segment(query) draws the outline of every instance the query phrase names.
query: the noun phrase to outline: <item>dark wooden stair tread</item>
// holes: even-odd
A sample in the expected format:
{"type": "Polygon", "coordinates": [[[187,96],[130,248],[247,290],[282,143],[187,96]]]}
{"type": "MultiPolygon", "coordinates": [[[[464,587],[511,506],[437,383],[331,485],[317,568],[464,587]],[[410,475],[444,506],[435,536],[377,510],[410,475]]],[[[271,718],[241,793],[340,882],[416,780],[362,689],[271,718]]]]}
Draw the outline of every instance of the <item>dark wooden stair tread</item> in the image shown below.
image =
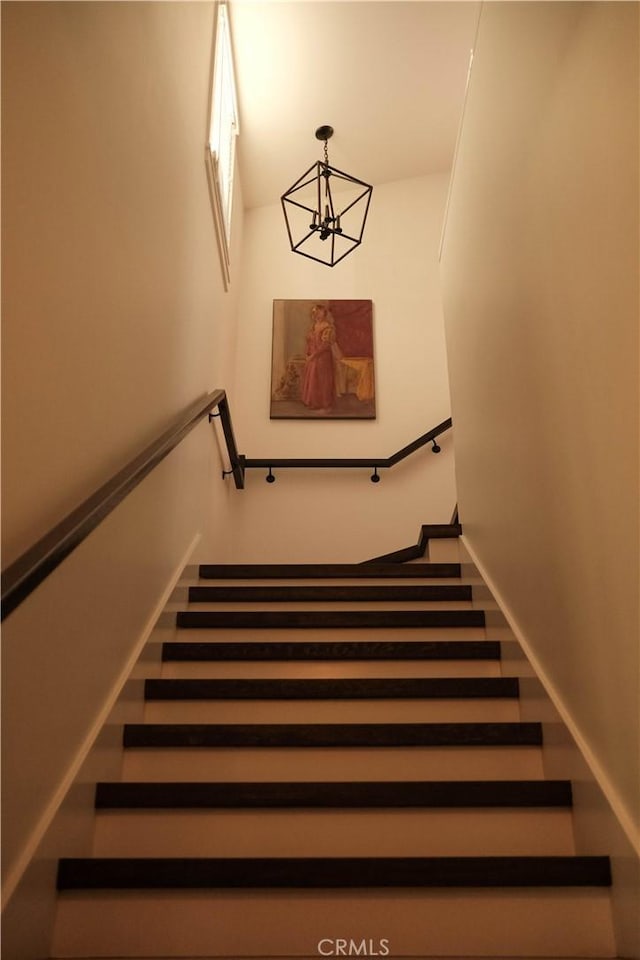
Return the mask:
{"type": "Polygon", "coordinates": [[[539,745],[542,741],[541,725],[537,723],[419,723],[271,724],[128,724],[124,725],[123,744],[127,748],[210,747],[384,747],[407,746],[522,746],[539,745]]]}
{"type": "Polygon", "coordinates": [[[208,602],[284,602],[401,601],[470,601],[472,597],[470,585],[454,584],[433,585],[398,584],[394,585],[343,585],[321,586],[310,585],[268,586],[190,586],[188,593],[189,603],[208,602]]]}
{"type": "Polygon", "coordinates": [[[372,563],[367,562],[363,564],[328,563],[314,564],[202,564],[199,568],[200,579],[248,579],[257,578],[268,579],[335,578],[440,578],[460,577],[461,573],[460,563],[418,563],[414,564],[372,563]]]}
{"type": "Polygon", "coordinates": [[[361,610],[329,611],[324,610],[304,611],[232,611],[228,612],[206,611],[182,611],[177,614],[177,627],[186,629],[247,628],[255,629],[266,628],[372,628],[391,627],[395,628],[422,627],[438,628],[457,627],[483,627],[485,622],[484,611],[480,610],[464,609],[460,610],[361,610]]]}
{"type": "Polygon", "coordinates": [[[104,889],[305,888],[438,887],[524,887],[609,886],[611,882],[610,866],[608,857],[534,856],[514,857],[414,857],[320,858],[65,858],[59,861],[57,884],[59,890],[84,889],[104,889]]]}
{"type": "Polygon", "coordinates": [[[96,790],[96,808],[103,809],[269,808],[406,808],[567,807],[572,806],[571,782],[538,780],[474,781],[437,781],[263,782],[98,782],[96,790]]]}
{"type": "Polygon", "coordinates": [[[519,694],[519,679],[507,677],[455,677],[443,678],[265,679],[147,679],[145,683],[145,700],[258,700],[379,699],[436,699],[517,698],[519,694]]]}
{"type": "Polygon", "coordinates": [[[500,659],[500,643],[496,641],[442,641],[334,641],[264,642],[260,641],[238,642],[165,642],[162,648],[162,660],[167,661],[331,661],[335,660],[356,661],[423,660],[488,660],[495,661],[500,659]]]}

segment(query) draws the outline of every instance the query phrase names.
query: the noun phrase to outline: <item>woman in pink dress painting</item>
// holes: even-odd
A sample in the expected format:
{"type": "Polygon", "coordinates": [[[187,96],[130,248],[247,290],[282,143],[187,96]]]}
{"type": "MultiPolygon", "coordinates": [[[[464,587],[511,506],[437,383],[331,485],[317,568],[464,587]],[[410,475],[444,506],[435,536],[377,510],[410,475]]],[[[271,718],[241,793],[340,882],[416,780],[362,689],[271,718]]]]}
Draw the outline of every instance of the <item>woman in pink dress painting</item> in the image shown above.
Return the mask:
{"type": "Polygon", "coordinates": [[[319,413],[330,413],[334,405],[336,396],[336,387],[334,373],[334,355],[338,354],[340,349],[337,344],[334,322],[328,308],[320,304],[316,304],[311,309],[311,326],[306,339],[306,364],[304,369],[301,393],[301,399],[306,406],[319,413]]]}

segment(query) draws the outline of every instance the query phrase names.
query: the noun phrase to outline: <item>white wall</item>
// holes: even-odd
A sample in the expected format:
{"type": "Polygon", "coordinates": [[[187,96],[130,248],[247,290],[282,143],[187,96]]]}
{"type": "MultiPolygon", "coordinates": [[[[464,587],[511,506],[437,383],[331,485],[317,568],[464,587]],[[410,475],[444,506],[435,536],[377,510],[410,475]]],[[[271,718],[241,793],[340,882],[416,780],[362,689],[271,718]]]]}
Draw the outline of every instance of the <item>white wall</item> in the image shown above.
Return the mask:
{"type": "MultiPolygon", "coordinates": [[[[375,186],[363,244],[333,269],[290,252],[280,204],[249,211],[245,222],[242,287],[239,306],[236,382],[232,409],[240,452],[251,458],[276,457],[387,457],[450,415],[442,313],[437,257],[448,178],[440,175],[375,186]],[[272,314],[273,299],[365,298],[373,300],[377,407],[376,421],[321,421],[269,420],[272,314]]],[[[381,483],[369,483],[370,470],[279,470],[275,484],[265,484],[266,471],[247,471],[247,489],[233,498],[234,561],[360,561],[416,542],[421,522],[448,522],[456,501],[451,432],[442,436],[442,453],[435,457],[428,447],[382,474],[381,483]]],[[[350,171],[366,179],[366,170],[350,171]]]]}
{"type": "Polygon", "coordinates": [[[442,263],[445,315],[454,415],[461,519],[467,539],[520,635],[526,639],[532,659],[636,849],[640,816],[638,709],[638,5],[625,3],[487,3],[483,8],[453,185],[442,263]]]}
{"type": "Polygon", "coordinates": [[[200,394],[224,384],[231,298],[222,289],[204,162],[204,144],[207,138],[214,4],[188,3],[13,3],[3,8],[3,449],[5,458],[3,547],[5,565],[133,455],[200,394]]]}
{"type": "MultiPolygon", "coordinates": [[[[223,290],[204,161],[208,122],[214,7],[213,3],[13,3],[2,6],[3,156],[3,567],[156,436],[180,412],[212,388],[228,386],[233,348],[233,294],[223,290]]],[[[220,480],[221,460],[212,428],[205,420],[5,623],[3,630],[4,867],[12,891],[119,688],[167,590],[197,542],[203,557],[225,559],[225,503],[231,492],[220,480]]],[[[237,291],[242,213],[236,217],[232,262],[237,291]]]]}
{"type": "MultiPolygon", "coordinates": [[[[520,721],[542,723],[542,765],[545,779],[570,780],[572,792],[572,822],[576,856],[609,856],[612,871],[611,908],[617,950],[616,956],[636,960],[640,957],[640,860],[567,727],[527,658],[528,641],[518,630],[518,625],[509,623],[469,553],[467,539],[463,533],[458,546],[458,556],[448,554],[447,559],[461,560],[463,578],[472,585],[474,603],[484,610],[489,635],[501,643],[501,671],[503,676],[518,677],[520,721]]],[[[437,544],[439,554],[443,554],[449,541],[432,541],[430,553],[437,544]]]]}

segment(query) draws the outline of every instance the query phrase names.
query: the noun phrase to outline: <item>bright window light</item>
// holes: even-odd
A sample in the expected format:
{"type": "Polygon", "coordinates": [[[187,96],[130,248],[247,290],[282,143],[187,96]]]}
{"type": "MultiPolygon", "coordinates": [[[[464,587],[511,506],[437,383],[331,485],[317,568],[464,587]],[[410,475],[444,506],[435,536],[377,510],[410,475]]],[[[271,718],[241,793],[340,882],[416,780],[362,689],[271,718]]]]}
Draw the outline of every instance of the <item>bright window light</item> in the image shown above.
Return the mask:
{"type": "Polygon", "coordinates": [[[227,5],[221,1],[218,8],[214,62],[211,118],[208,147],[208,154],[211,190],[219,242],[228,282],[228,278],[235,154],[235,140],[238,133],[238,114],[234,72],[227,5]]]}

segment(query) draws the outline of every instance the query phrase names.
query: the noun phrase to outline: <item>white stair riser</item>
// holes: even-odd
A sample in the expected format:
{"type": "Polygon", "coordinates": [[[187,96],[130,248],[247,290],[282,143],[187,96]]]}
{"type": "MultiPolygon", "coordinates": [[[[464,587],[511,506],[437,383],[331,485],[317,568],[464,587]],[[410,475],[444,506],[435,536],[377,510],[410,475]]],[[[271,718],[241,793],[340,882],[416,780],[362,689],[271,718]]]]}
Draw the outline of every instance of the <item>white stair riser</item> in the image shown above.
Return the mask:
{"type": "Polygon", "coordinates": [[[432,563],[459,563],[461,559],[460,556],[460,541],[456,538],[435,538],[428,541],[428,560],[432,563]]]}
{"type": "Polygon", "coordinates": [[[388,677],[477,677],[502,675],[500,662],[488,660],[456,660],[452,661],[426,660],[422,661],[294,661],[290,662],[270,661],[167,661],[162,664],[161,673],[162,678],[226,678],[299,679],[388,677]]]}
{"type": "Polygon", "coordinates": [[[88,957],[247,957],[318,958],[318,942],[341,938],[379,942],[387,939],[391,957],[531,956],[538,957],[614,957],[608,893],[590,888],[574,890],[560,889],[417,890],[297,891],[191,891],[66,893],[60,897],[52,957],[88,957]]]}
{"type": "Polygon", "coordinates": [[[93,856],[103,857],[161,857],[396,856],[448,856],[571,855],[575,854],[570,811],[565,810],[489,809],[424,810],[175,810],[100,811],[97,817],[93,856]]]}
{"type": "Polygon", "coordinates": [[[475,779],[541,779],[543,774],[540,748],[532,747],[481,747],[319,748],[308,749],[300,748],[138,748],[126,750],[123,765],[123,780],[159,781],[292,780],[314,781],[318,780],[475,779]]]}

